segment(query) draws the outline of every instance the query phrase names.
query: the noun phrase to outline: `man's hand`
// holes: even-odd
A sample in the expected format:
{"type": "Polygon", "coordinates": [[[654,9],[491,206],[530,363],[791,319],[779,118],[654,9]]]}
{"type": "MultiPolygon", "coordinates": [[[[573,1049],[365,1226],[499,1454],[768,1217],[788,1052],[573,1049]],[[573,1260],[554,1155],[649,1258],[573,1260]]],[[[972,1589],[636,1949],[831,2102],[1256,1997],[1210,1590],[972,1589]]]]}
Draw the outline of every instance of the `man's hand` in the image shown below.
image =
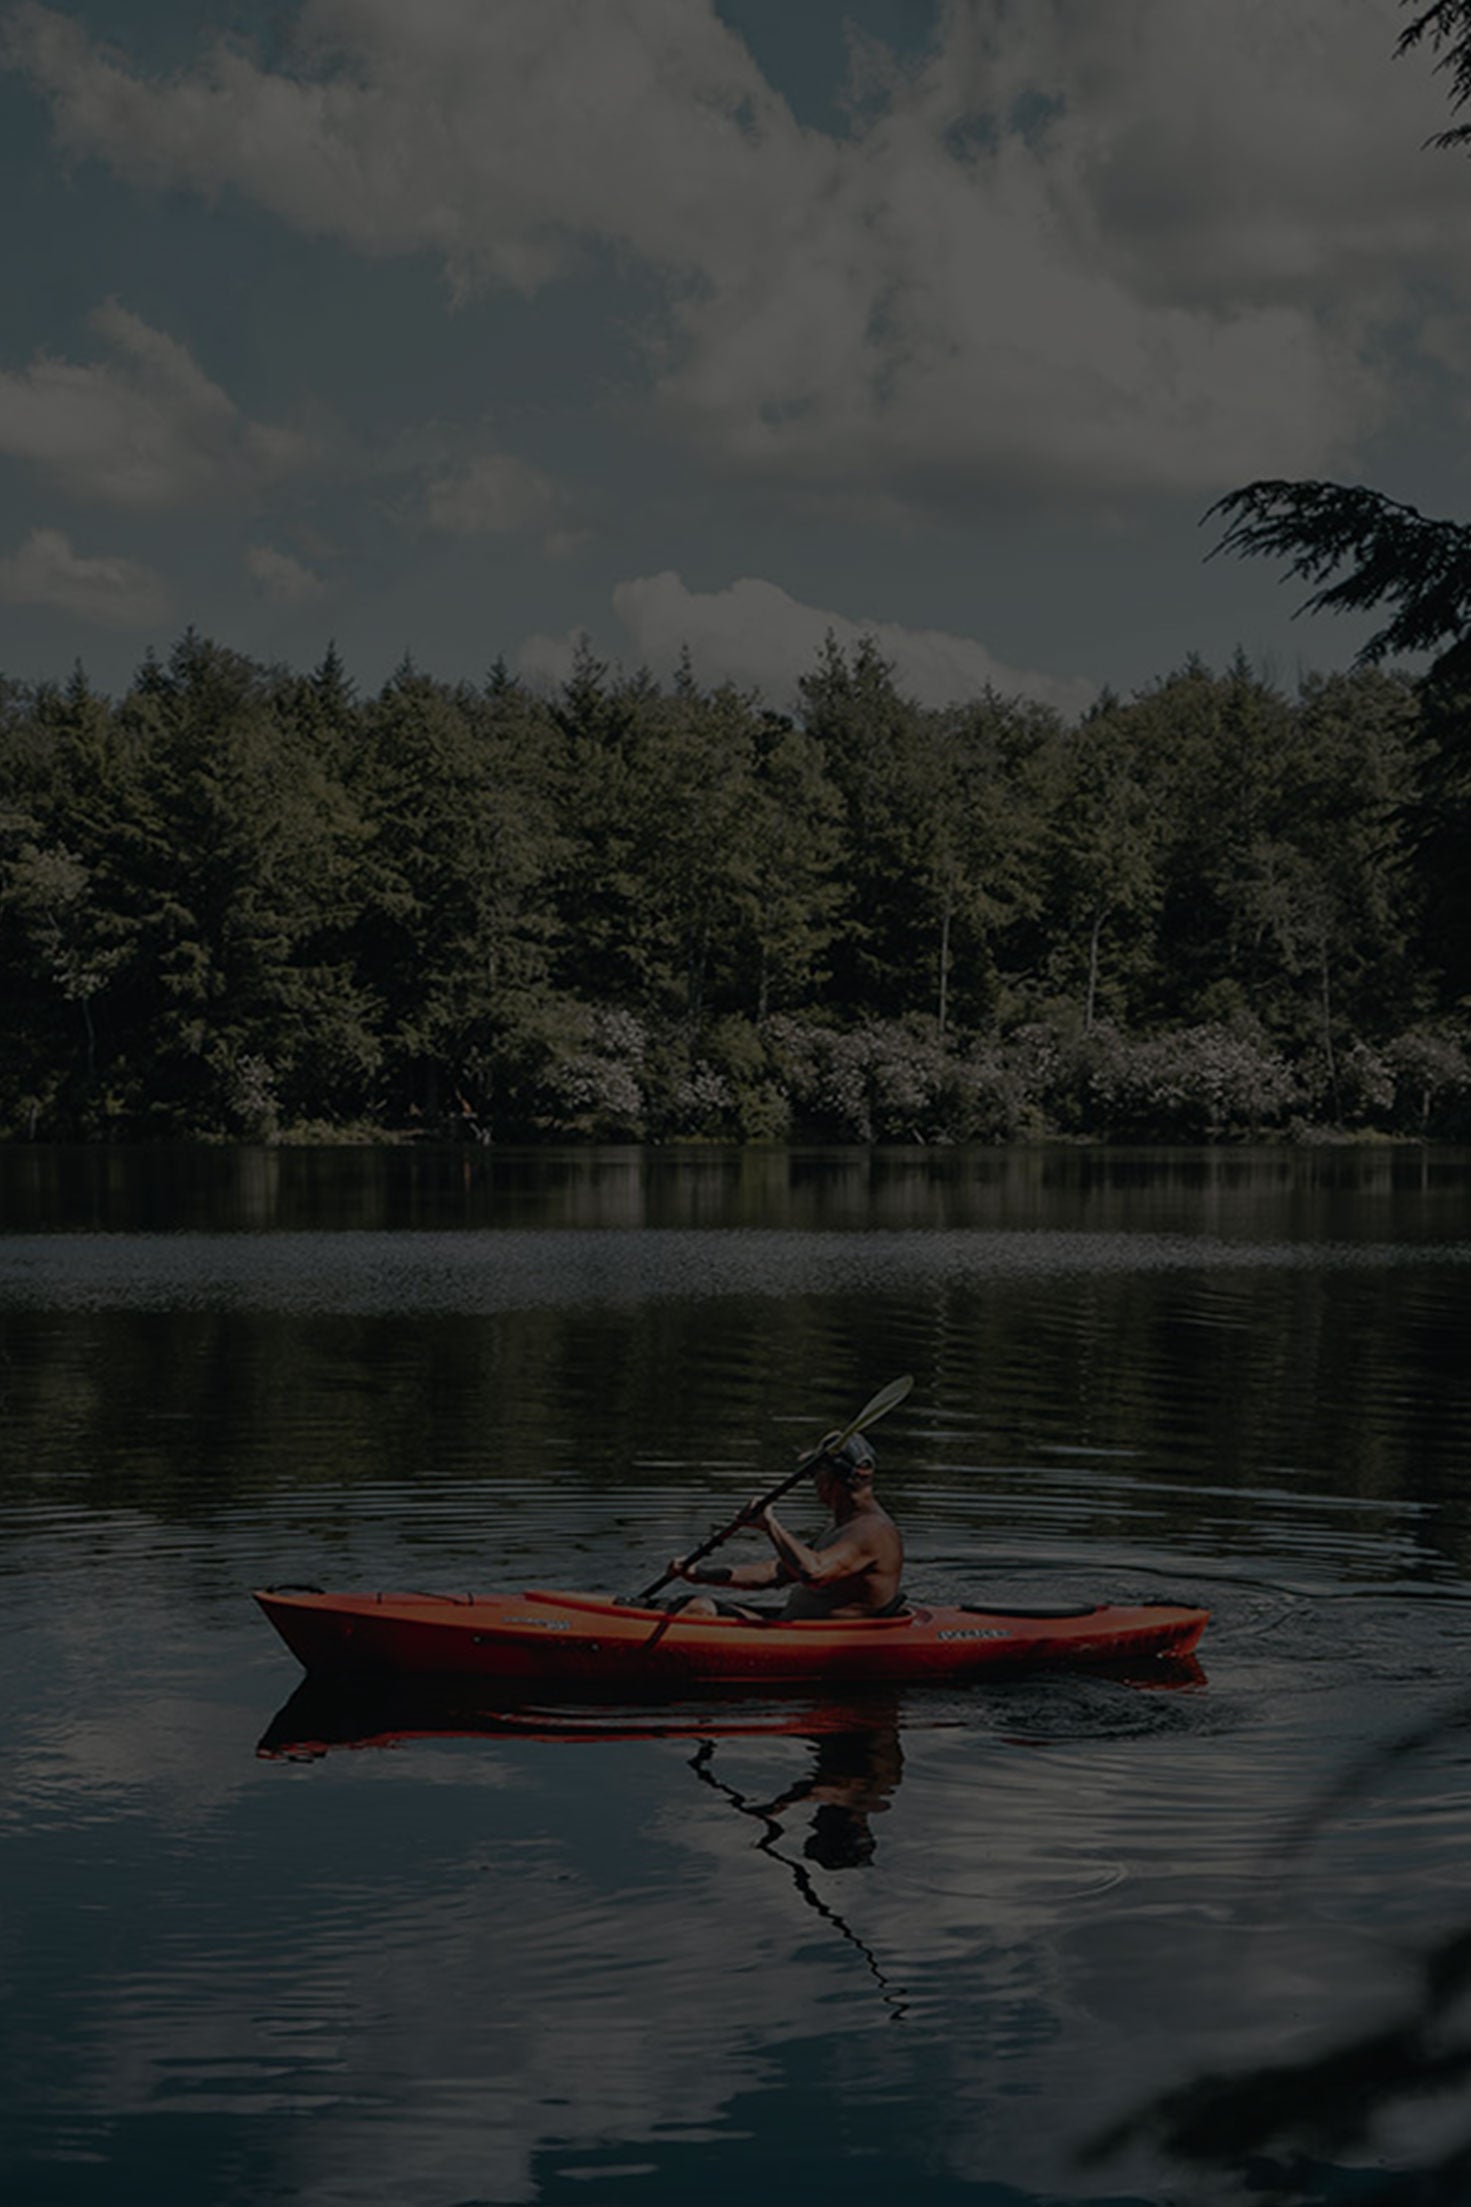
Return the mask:
{"type": "Polygon", "coordinates": [[[730,1583],[733,1575],[729,1568],[718,1566],[701,1570],[691,1558],[671,1559],[667,1567],[669,1574],[679,1577],[688,1583],[702,1585],[720,1585],[730,1583]]]}

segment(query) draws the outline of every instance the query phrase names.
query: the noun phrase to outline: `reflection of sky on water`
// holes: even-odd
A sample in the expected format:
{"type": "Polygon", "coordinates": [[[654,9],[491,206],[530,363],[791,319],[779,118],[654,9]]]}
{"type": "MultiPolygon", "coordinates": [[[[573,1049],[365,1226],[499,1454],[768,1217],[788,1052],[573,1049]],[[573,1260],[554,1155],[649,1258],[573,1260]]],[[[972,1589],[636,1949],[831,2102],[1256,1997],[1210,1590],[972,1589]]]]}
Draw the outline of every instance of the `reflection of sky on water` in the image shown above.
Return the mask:
{"type": "Polygon", "coordinates": [[[318,1313],[483,1313],[580,1303],[599,1305],[739,1295],[807,1295],[893,1291],[906,1282],[1001,1283],[1126,1274],[1378,1270],[1410,1264],[1462,1268],[1471,1263],[1471,1242],[1404,1243],[1248,1242],[1182,1235],[902,1230],[830,1233],[646,1228],[638,1230],[350,1233],[176,1234],[154,1237],[77,1234],[0,1236],[0,1306],[78,1310],[230,1307],[318,1313]]]}
{"type": "Polygon", "coordinates": [[[805,1851],[823,1793],[841,1793],[863,1760],[801,1736],[714,1737],[703,1783],[692,1739],[425,1738],[298,1763],[256,1761],[252,1741],[289,1670],[241,1619],[217,1619],[202,1651],[141,1600],[105,1668],[103,1618],[17,1653],[32,1721],[9,1760],[0,1859],[18,1910],[8,1941],[11,1976],[29,2020],[11,2097],[21,2133],[39,2106],[51,2144],[106,2157],[107,2184],[90,2188],[78,2161],[57,2199],[111,2201],[128,2166],[152,2167],[151,2201],[277,2197],[307,2203],[527,2201],[598,2194],[597,2169],[640,2168],[659,2201],[715,2166],[753,2182],[782,2139],[783,2168],[819,2174],[804,2121],[840,2126],[892,2184],[897,2124],[909,2183],[1004,2180],[1038,2194],[1089,2196],[1067,2159],[1071,2142],[1192,2060],[1259,2047],[1264,2013],[1279,2052],[1367,2011],[1403,1981],[1382,1898],[1410,1832],[1419,1870],[1403,1895],[1410,1925],[1453,1891],[1471,1834],[1471,1806],[1442,1759],[1278,1877],[1269,1850],[1312,1773],[1329,1776],[1347,1739],[1375,1736],[1420,1702],[1411,1677],[1435,1649],[1436,1618],[1401,1614],[1367,1690],[1348,1649],[1300,1694],[1281,1652],[1235,1641],[1229,1601],[1218,1636],[1222,1685],[1176,1695],[1093,1678],[1042,1680],[892,1711],[874,1744],[871,1857],[832,1871],[805,1851]],[[204,2126],[203,2161],[180,2162],[177,2193],[158,2180],[157,2139],[177,2125],[204,2126]],[[781,1860],[731,1796],[776,1808],[781,1860]],[[854,1936],[815,1913],[790,1870],[795,1862],[854,1936]]]}

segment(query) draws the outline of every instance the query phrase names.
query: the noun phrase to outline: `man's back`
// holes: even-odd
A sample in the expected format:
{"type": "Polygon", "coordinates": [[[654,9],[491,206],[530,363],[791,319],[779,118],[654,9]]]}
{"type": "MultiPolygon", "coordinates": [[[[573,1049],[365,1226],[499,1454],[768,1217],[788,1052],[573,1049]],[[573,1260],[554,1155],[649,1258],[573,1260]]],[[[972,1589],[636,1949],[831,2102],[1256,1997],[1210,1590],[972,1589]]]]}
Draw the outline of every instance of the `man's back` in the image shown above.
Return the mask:
{"type": "Polygon", "coordinates": [[[819,1585],[796,1584],[784,1608],[789,1617],[861,1617],[878,1615],[890,1610],[900,1595],[904,1556],[900,1530],[877,1502],[869,1498],[859,1504],[843,1522],[835,1522],[814,1545],[825,1561],[843,1564],[841,1573],[819,1585]]]}

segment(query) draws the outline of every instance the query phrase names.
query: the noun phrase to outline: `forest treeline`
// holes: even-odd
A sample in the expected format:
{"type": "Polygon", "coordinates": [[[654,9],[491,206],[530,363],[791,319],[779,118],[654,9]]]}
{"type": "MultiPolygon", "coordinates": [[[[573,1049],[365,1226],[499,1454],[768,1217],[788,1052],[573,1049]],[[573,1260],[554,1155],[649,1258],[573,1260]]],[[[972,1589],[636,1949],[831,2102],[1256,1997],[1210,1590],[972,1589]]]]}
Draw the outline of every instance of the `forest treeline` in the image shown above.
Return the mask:
{"type": "Polygon", "coordinates": [[[359,695],[334,649],[311,674],[260,665],[191,631],[112,700],[76,672],[66,685],[0,683],[0,1136],[58,1139],[464,1134],[477,1139],[992,1140],[1057,1133],[1117,1139],[1222,1139],[1341,1127],[1447,1138],[1471,1133],[1471,939],[1464,877],[1470,780],[1459,762],[1459,698],[1378,668],[1307,678],[1291,697],[1238,661],[1219,673],[1194,660],[1128,699],[1107,695],[1075,726],[1038,704],[994,695],[937,710],[906,699],[873,643],[821,651],[789,716],[738,690],[614,673],[584,650],[558,695],[536,696],[497,665],[483,684],[445,683],[404,661],[376,695],[359,695]]]}

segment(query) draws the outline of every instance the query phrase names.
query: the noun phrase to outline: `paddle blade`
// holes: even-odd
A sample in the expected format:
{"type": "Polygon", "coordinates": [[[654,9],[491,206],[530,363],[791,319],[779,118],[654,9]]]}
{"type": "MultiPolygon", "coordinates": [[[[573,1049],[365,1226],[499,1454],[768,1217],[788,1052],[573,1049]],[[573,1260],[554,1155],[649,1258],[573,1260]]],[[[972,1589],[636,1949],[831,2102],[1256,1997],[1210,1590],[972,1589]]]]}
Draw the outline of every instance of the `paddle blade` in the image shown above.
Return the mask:
{"type": "Polygon", "coordinates": [[[846,1441],[880,1419],[907,1397],[914,1385],[913,1374],[904,1374],[878,1391],[847,1426],[827,1436],[801,1458],[802,1467],[815,1462],[822,1456],[839,1450],[846,1441]]]}
{"type": "Polygon", "coordinates": [[[893,1409],[909,1395],[914,1385],[913,1374],[903,1374],[877,1392],[858,1414],[846,1431],[846,1437],[863,1430],[893,1409]]]}

